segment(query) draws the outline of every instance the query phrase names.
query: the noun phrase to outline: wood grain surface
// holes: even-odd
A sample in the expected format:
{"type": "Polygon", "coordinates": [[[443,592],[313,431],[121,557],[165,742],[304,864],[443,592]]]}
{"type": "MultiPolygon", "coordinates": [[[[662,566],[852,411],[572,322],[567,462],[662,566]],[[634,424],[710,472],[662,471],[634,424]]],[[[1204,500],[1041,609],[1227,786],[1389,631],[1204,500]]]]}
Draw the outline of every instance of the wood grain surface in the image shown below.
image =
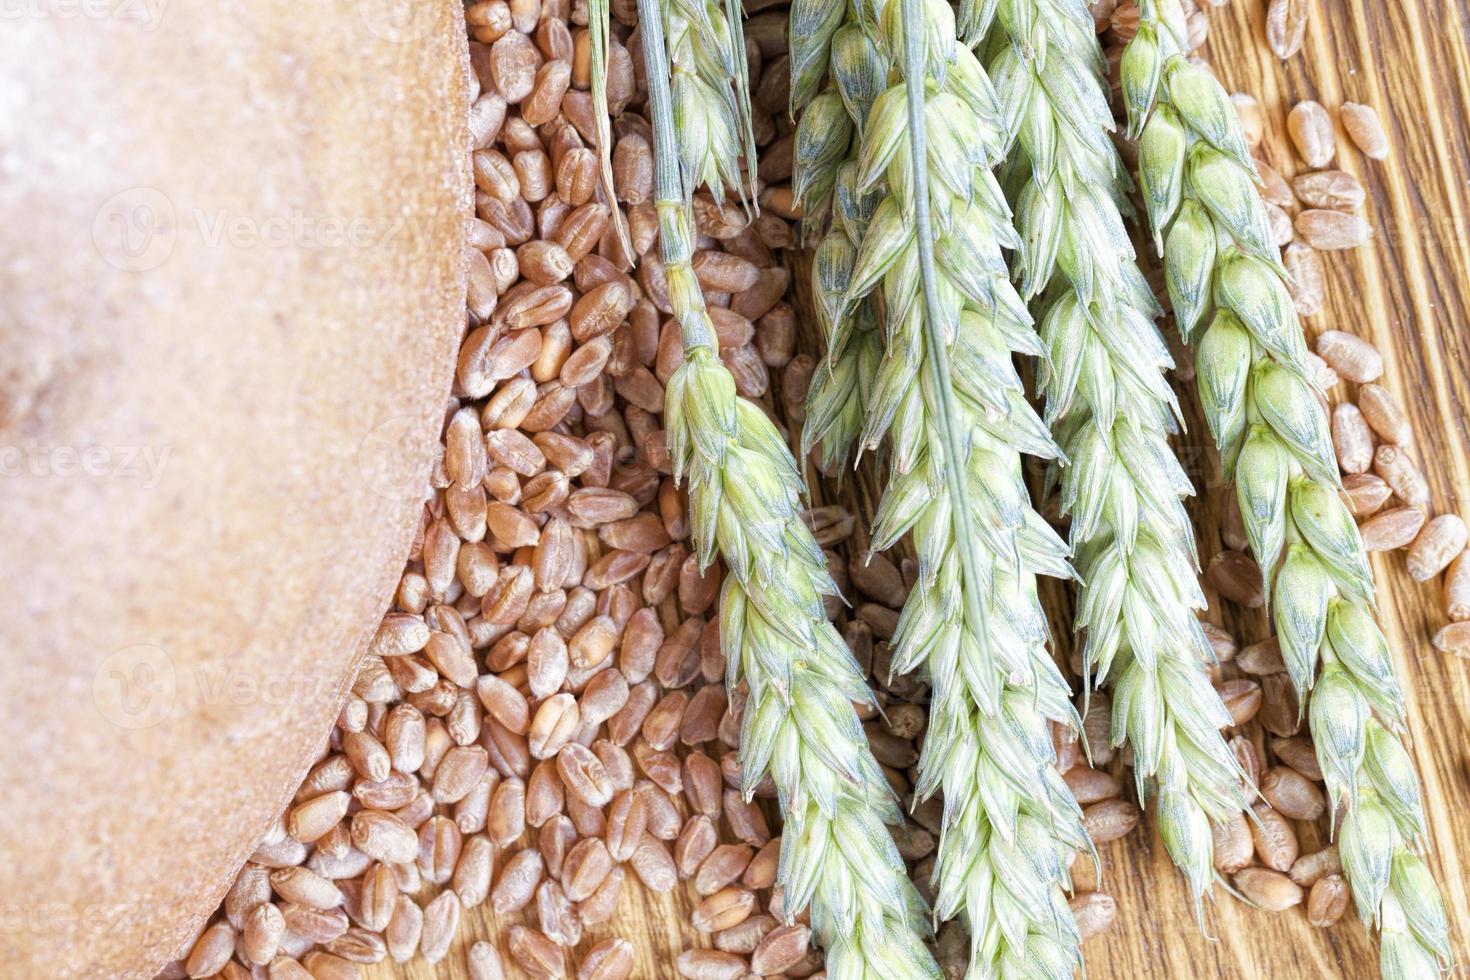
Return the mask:
{"type": "MultiPolygon", "coordinates": [[[[1356,174],[1370,192],[1366,212],[1378,231],[1369,247],[1324,255],[1329,279],[1327,307],[1307,323],[1310,332],[1342,328],[1372,339],[1386,356],[1385,385],[1407,403],[1417,437],[1414,452],[1429,479],[1436,511],[1470,515],[1470,439],[1465,419],[1470,390],[1470,246],[1466,222],[1470,153],[1464,120],[1470,108],[1470,14],[1463,3],[1311,2],[1306,44],[1299,56],[1281,64],[1265,45],[1263,0],[1238,0],[1222,8],[1205,8],[1211,26],[1205,55],[1229,90],[1255,94],[1269,119],[1261,155],[1287,178],[1302,169],[1286,139],[1285,114],[1298,99],[1317,99],[1335,116],[1342,101],[1367,102],[1383,116],[1394,149],[1382,164],[1358,155],[1340,129],[1337,166],[1356,174]]],[[[1378,949],[1351,912],[1331,930],[1311,927],[1301,907],[1277,914],[1254,910],[1218,888],[1198,926],[1185,885],[1150,827],[1104,848],[1099,888],[1117,897],[1120,909],[1111,930],[1085,944],[1089,977],[1376,978],[1378,949]]],[[[1423,783],[1431,840],[1430,860],[1449,910],[1457,975],[1470,975],[1470,665],[1437,653],[1428,640],[1444,623],[1437,582],[1421,585],[1408,578],[1401,553],[1374,557],[1383,627],[1395,645],[1410,707],[1411,746],[1423,783]]],[[[617,918],[584,940],[582,951],[603,936],[622,935],[638,949],[637,978],[676,978],[673,960],[679,951],[704,942],[687,924],[692,904],[681,887],[669,896],[649,895],[630,877],[617,918]]],[[[1177,443],[1199,491],[1192,504],[1203,559],[1219,551],[1218,516],[1222,489],[1205,446],[1209,439],[1190,384],[1178,384],[1191,429],[1177,443]]],[[[454,950],[433,969],[418,959],[399,968],[387,963],[363,971],[372,980],[467,977],[463,953],[474,940],[502,938],[514,918],[496,917],[486,908],[465,914],[454,950]]],[[[1264,616],[1221,604],[1212,593],[1210,618],[1228,627],[1243,645],[1269,636],[1264,616]]],[[[1054,585],[1046,592],[1061,655],[1069,654],[1071,595],[1054,585]]],[[[872,474],[843,491],[848,504],[870,495],[872,474]]],[[[1304,852],[1325,842],[1303,840],[1304,852]]]]}

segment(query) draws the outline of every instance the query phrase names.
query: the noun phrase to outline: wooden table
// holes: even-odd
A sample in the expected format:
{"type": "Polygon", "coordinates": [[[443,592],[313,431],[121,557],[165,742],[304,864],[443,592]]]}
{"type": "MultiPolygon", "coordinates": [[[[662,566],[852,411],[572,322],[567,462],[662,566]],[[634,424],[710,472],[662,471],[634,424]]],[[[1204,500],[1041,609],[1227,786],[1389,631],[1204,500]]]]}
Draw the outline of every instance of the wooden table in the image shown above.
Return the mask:
{"type": "MultiPolygon", "coordinates": [[[[1288,178],[1299,168],[1286,139],[1285,114],[1298,99],[1317,98],[1333,115],[1344,100],[1368,103],[1382,113],[1393,143],[1391,158],[1378,164],[1357,154],[1342,135],[1337,165],[1358,175],[1370,192],[1367,213],[1378,231],[1371,246],[1327,256],[1329,305],[1308,324],[1309,330],[1346,329],[1371,338],[1386,355],[1386,385],[1408,403],[1417,436],[1416,455],[1428,474],[1436,509],[1470,515],[1470,437],[1465,420],[1470,391],[1470,227],[1466,221],[1470,154],[1464,121],[1470,112],[1470,15],[1464,4],[1313,2],[1304,51],[1285,65],[1265,46],[1263,0],[1238,0],[1222,9],[1206,8],[1212,25],[1207,55],[1228,89],[1256,95],[1269,119],[1264,157],[1288,178]]],[[[1103,889],[1118,897],[1120,913],[1110,931],[1086,943],[1088,974],[1096,980],[1143,977],[1240,978],[1377,977],[1377,948],[1351,912],[1329,931],[1310,926],[1301,907],[1279,915],[1255,911],[1221,892],[1205,912],[1205,934],[1197,927],[1186,888],[1154,834],[1141,831],[1104,849],[1103,889]]],[[[1413,754],[1423,781],[1433,849],[1430,860],[1448,906],[1459,969],[1470,967],[1470,678],[1470,664],[1439,655],[1428,640],[1444,623],[1437,588],[1408,579],[1401,554],[1374,558],[1384,626],[1396,646],[1409,700],[1413,754]]],[[[652,896],[635,886],[627,888],[617,918],[593,936],[620,935],[636,944],[640,978],[675,978],[671,957],[699,940],[686,924],[691,904],[681,889],[669,897],[652,896]]],[[[399,969],[388,963],[363,972],[371,979],[466,977],[462,944],[500,937],[508,926],[485,908],[465,916],[456,948],[435,970],[417,959],[399,969]]],[[[1193,505],[1205,557],[1218,550],[1219,486],[1203,486],[1193,505]]],[[[1264,617],[1227,611],[1214,613],[1244,644],[1267,636],[1264,617]]],[[[1205,429],[1188,385],[1180,390],[1193,419],[1181,450],[1194,452],[1205,429]]],[[[1065,598],[1055,612],[1065,623],[1065,598]]]]}

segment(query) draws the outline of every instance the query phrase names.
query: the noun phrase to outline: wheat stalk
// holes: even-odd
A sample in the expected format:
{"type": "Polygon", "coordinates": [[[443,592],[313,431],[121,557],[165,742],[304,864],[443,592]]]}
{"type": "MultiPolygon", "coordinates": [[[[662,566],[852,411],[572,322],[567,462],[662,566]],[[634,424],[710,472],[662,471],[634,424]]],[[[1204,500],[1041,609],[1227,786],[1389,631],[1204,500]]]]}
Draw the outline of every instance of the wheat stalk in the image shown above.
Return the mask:
{"type": "MultiPolygon", "coordinates": [[[[962,918],[971,931],[971,975],[1069,977],[1080,962],[1078,935],[1065,899],[1071,855],[1089,847],[1077,806],[1056,770],[1048,720],[1076,726],[1068,688],[1046,650],[1047,628],[1036,595],[1035,574],[1069,575],[1065,546],[1033,511],[1021,475],[1019,449],[1051,457],[1057,448],[1027,402],[1011,353],[1042,353],[1024,305],[1010,284],[1001,248],[1018,245],[1003,195],[988,169],[1000,150],[998,115],[988,81],[971,51],[955,43],[955,16],[941,0],[887,0],[848,7],[840,0],[800,0],[792,12],[793,101],[810,100],[797,131],[797,182],[806,199],[830,201],[832,227],[818,251],[815,285],[839,362],[864,335],[864,319],[881,301],[884,352],[868,396],[859,444],[873,450],[886,440],[893,473],[873,523],[873,548],[884,549],[911,533],[920,572],[895,634],[895,670],[925,669],[934,688],[915,796],[922,798],[943,789],[945,812],[935,870],[937,916],[962,918]],[[810,96],[825,58],[835,85],[826,94],[810,96]],[[846,152],[830,179],[807,169],[846,152]]],[[[840,411],[808,418],[839,420],[820,435],[850,438],[847,405],[840,411]]]]}
{"type": "Polygon", "coordinates": [[[1381,929],[1381,973],[1391,979],[1432,976],[1450,962],[1447,927],[1438,891],[1417,851],[1424,835],[1424,818],[1414,766],[1396,733],[1404,727],[1404,704],[1388,643],[1371,616],[1375,584],[1355,526],[1343,500],[1327,422],[1305,362],[1305,343],[1256,185],[1257,175],[1227,94],[1206,68],[1189,64],[1185,56],[1183,14],[1173,0],[1145,0],[1138,34],[1124,52],[1121,72],[1131,134],[1140,138],[1140,181],[1155,240],[1160,243],[1176,322],[1194,346],[1200,398],[1227,471],[1233,477],[1252,550],[1264,573],[1282,654],[1296,689],[1308,705],[1310,726],[1332,804],[1347,803],[1337,843],[1360,915],[1381,929]]]}
{"type": "MultiPolygon", "coordinates": [[[[862,672],[823,611],[823,596],[837,594],[820,547],[800,517],[801,474],[774,425],[758,406],[737,397],[733,377],[720,360],[715,336],[692,265],[691,181],[739,174],[732,162],[691,157],[676,94],[668,74],[678,79],[680,60],[664,61],[664,28],[687,44],[712,39],[711,23],[683,20],[690,8],[658,0],[639,0],[656,153],[656,204],[670,302],[681,329],[685,360],[667,385],[665,422],[676,478],[688,483],[692,532],[700,562],[706,566],[719,551],[729,569],[720,598],[721,639],[729,662],[727,686],[749,685],[741,739],[742,790],[748,798],[768,773],[777,787],[784,827],[779,873],[789,917],[810,906],[812,929],[827,951],[827,970],[832,977],[938,977],[937,966],[924,944],[926,912],[885,824],[903,820],[883,773],[871,753],[852,703],[873,703],[862,672]]],[[[735,20],[727,54],[744,51],[735,20]]],[[[717,61],[708,50],[693,52],[697,63],[717,61]]],[[[699,121],[707,128],[738,117],[699,121]]],[[[719,153],[736,144],[704,143],[719,153]]],[[[744,102],[738,75],[734,87],[736,101],[744,102]]]]}
{"type": "MultiPolygon", "coordinates": [[[[984,48],[1014,149],[1003,173],[1015,207],[1022,242],[1016,276],[1037,317],[1049,364],[1042,377],[1048,423],[1070,462],[1052,476],[1060,481],[1062,512],[1071,516],[1070,541],[1081,582],[1075,628],[1084,635],[1083,657],[1094,683],[1115,686],[1111,741],[1132,743],[1141,799],[1151,787],[1163,839],[1175,863],[1185,872],[1197,904],[1214,877],[1211,822],[1245,809],[1238,765],[1219,731],[1232,720],[1202,669],[1214,655],[1193,611],[1203,607],[1192,529],[1181,500],[1193,490],[1167,442],[1178,427],[1178,406],[1162,372],[1174,366],[1156,326],[1157,305],[1138,269],[1121,212],[1130,183],[1109,137],[1114,124],[1100,70],[1106,67],[1089,12],[1078,0],[1000,0],[984,48]]],[[[977,35],[986,28],[979,17],[966,27],[977,35]]]]}

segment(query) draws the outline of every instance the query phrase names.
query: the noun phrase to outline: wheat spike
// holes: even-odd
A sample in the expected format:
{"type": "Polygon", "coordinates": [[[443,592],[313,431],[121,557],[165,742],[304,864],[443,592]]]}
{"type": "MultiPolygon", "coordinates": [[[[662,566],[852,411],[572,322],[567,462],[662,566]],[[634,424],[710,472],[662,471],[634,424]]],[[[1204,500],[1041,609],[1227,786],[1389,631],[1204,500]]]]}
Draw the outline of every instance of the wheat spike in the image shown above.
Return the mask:
{"type": "MultiPolygon", "coordinates": [[[[934,689],[916,796],[944,793],[945,811],[935,870],[937,916],[962,918],[971,931],[971,976],[1071,977],[1080,960],[1076,929],[1065,900],[1072,852],[1089,848],[1078,808],[1057,772],[1048,721],[1076,727],[1067,684],[1047,653],[1047,629],[1036,595],[1035,574],[1068,575],[1066,547],[1033,511],[1021,477],[1020,450],[1051,457],[1057,447],[1027,403],[1011,354],[1042,352],[1026,310],[1009,281],[1002,249],[1018,245],[1003,195],[989,170],[1000,150],[999,116],[989,84],[973,53],[956,42],[954,13],[941,0],[892,0],[848,6],[840,0],[803,0],[792,9],[793,102],[808,105],[797,128],[797,181],[819,211],[830,209],[832,226],[819,249],[815,286],[838,361],[870,331],[884,344],[858,439],[869,450],[886,443],[893,473],[873,524],[873,548],[884,549],[911,533],[920,572],[895,634],[895,670],[925,669],[934,689]],[[811,96],[827,64],[834,84],[826,93],[811,96]],[[881,307],[884,320],[871,331],[865,319],[881,307]]],[[[816,421],[838,420],[819,437],[850,439],[850,415],[834,411],[816,421]]]]}
{"type": "Polygon", "coordinates": [[[1337,838],[1344,869],[1362,919],[1381,930],[1380,972],[1390,980],[1430,977],[1449,965],[1448,930],[1439,893],[1417,852],[1424,835],[1424,815],[1412,762],[1397,735],[1404,727],[1404,703],[1387,641],[1373,619],[1374,583],[1356,528],[1343,500],[1326,419],[1305,362],[1305,343],[1256,185],[1257,177],[1242,131],[1226,93],[1206,68],[1189,64],[1184,54],[1184,17],[1174,0],[1143,2],[1139,31],[1122,56],[1122,81],[1131,134],[1140,137],[1140,181],[1152,231],[1164,257],[1168,286],[1179,328],[1195,346],[1199,394],[1228,474],[1232,475],[1252,550],[1263,571],[1282,654],[1306,711],[1333,807],[1347,803],[1337,838]]]}
{"type": "MultiPolygon", "coordinates": [[[[664,29],[675,44],[714,36],[682,19],[688,8],[655,0],[639,0],[656,154],[656,203],[670,302],[681,328],[685,360],[667,385],[665,425],[676,477],[688,486],[692,534],[702,564],[723,556],[728,568],[720,599],[721,638],[729,663],[728,688],[748,684],[741,745],[742,789],[748,798],[768,773],[777,787],[784,825],[778,880],[784,890],[788,917],[810,906],[813,933],[826,948],[828,975],[846,978],[938,977],[937,966],[924,944],[926,912],[885,824],[903,820],[851,704],[873,702],[859,666],[823,612],[823,597],[835,593],[822,550],[800,517],[801,476],[777,429],[758,406],[737,397],[733,378],[718,356],[717,342],[692,265],[691,180],[739,176],[731,162],[690,157],[676,97],[680,60],[664,61],[664,29]]],[[[743,51],[735,21],[729,54],[743,51]]],[[[738,74],[724,80],[743,103],[738,74]]],[[[707,142],[722,152],[734,144],[707,142]]],[[[712,60],[702,51],[696,63],[712,60]]]]}
{"type": "MultiPolygon", "coordinates": [[[[1178,405],[1163,375],[1173,364],[1154,322],[1159,310],[1137,266],[1122,216],[1130,183],[1109,137],[1114,124],[1101,71],[1105,64],[1090,14],[1080,0],[1000,0],[983,47],[1000,104],[1008,108],[1008,136],[1015,147],[1002,174],[1014,204],[1022,245],[1016,275],[1038,321],[1048,356],[1043,373],[1047,420],[1070,463],[1051,474],[1060,483],[1062,511],[1071,516],[1070,541],[1081,580],[1076,625],[1092,682],[1114,686],[1111,741],[1132,743],[1141,800],[1150,789],[1165,845],[1189,882],[1197,903],[1214,878],[1211,824],[1245,808],[1238,766],[1219,731],[1232,720],[1203,671],[1213,655],[1193,610],[1203,608],[1192,528],[1181,500],[1193,490],[1167,441],[1178,428],[1178,405]]],[[[979,17],[966,27],[978,34],[986,26],[979,17]]]]}

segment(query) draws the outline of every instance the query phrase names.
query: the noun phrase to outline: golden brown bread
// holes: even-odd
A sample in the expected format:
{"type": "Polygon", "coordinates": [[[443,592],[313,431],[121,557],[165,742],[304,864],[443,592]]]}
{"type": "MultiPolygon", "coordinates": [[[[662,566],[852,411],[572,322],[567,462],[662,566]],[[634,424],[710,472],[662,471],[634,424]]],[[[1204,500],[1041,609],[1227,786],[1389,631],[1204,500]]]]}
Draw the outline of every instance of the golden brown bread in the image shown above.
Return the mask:
{"type": "Polygon", "coordinates": [[[461,252],[471,202],[465,117],[469,83],[459,5],[445,0],[410,5],[376,0],[327,5],[276,0],[145,0],[115,5],[31,5],[0,32],[0,536],[0,884],[7,920],[0,934],[0,972],[12,977],[149,977],[190,939],[307,768],[336,714],[354,661],[386,603],[412,538],[463,324],[464,274],[461,252]]]}

